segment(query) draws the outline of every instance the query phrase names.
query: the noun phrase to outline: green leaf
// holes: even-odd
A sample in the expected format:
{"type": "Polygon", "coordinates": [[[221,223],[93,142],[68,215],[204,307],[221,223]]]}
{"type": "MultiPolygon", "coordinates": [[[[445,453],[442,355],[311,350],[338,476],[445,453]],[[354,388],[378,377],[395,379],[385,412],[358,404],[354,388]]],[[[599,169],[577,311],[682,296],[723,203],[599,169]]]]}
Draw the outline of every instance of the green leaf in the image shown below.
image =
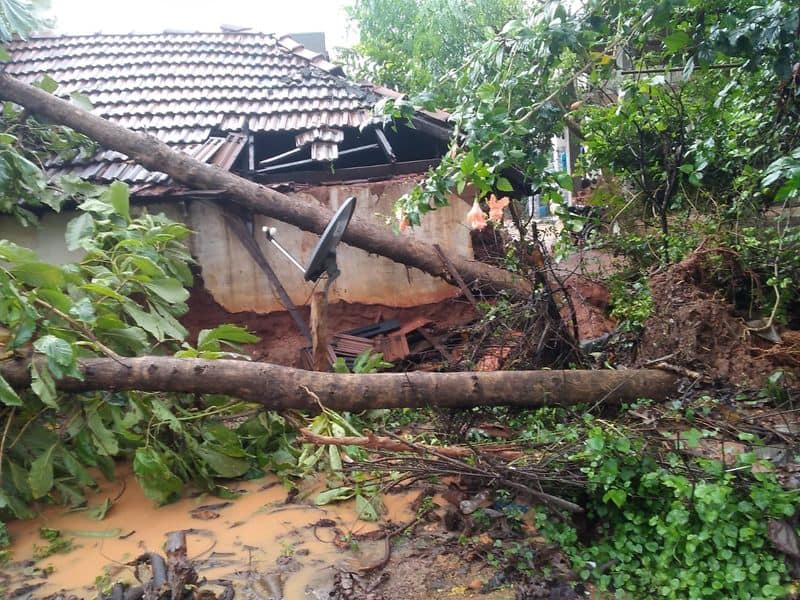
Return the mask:
{"type": "Polygon", "coordinates": [[[124,301],[126,298],[112,289],[106,286],[95,283],[87,283],[80,287],[87,291],[91,292],[114,299],[120,301],[124,301]]]}
{"type": "Polygon", "coordinates": [[[130,200],[129,202],[130,191],[128,185],[118,180],[111,184],[103,195],[103,199],[110,203],[116,212],[127,220],[130,221],[130,200]]]}
{"type": "MultiPolygon", "coordinates": [[[[68,530],[63,533],[72,537],[93,538],[117,538],[122,532],[122,528],[112,528],[105,530],[68,530]]],[[[92,509],[88,512],[91,513],[92,509]]]]}
{"type": "Polygon", "coordinates": [[[0,239],[0,258],[7,261],[16,263],[29,262],[34,262],[38,260],[38,258],[35,252],[27,248],[18,245],[5,239],[0,239]]]}
{"type": "Polygon", "coordinates": [[[685,31],[677,31],[664,38],[664,44],[670,52],[675,53],[689,45],[692,39],[685,31]]]}
{"type": "Polygon", "coordinates": [[[119,451],[119,446],[114,433],[106,427],[99,413],[95,410],[87,416],[87,424],[93,435],[93,440],[98,452],[101,456],[116,456],[119,451]]]}
{"type": "Polygon", "coordinates": [[[559,186],[568,191],[573,191],[573,181],[572,176],[567,172],[565,171],[555,172],[555,179],[559,186]]]}
{"type": "Polygon", "coordinates": [[[189,292],[183,286],[181,282],[173,278],[166,278],[142,285],[167,302],[173,304],[185,302],[189,296],[189,292]]]}
{"type": "Polygon", "coordinates": [[[328,448],[329,456],[329,460],[331,471],[335,473],[340,473],[342,470],[342,461],[340,451],[338,446],[333,445],[329,445],[328,448]]]}
{"type": "Polygon", "coordinates": [[[165,274],[162,268],[147,256],[140,256],[132,255],[130,260],[143,274],[154,277],[164,277],[165,274]]]}
{"type": "Polygon", "coordinates": [[[65,238],[68,250],[73,251],[81,247],[81,240],[91,235],[94,231],[95,227],[95,223],[94,219],[90,213],[85,212],[69,222],[66,227],[65,238]]]}
{"type": "Polygon", "coordinates": [[[174,317],[161,305],[156,303],[150,307],[158,316],[160,319],[160,326],[166,335],[180,341],[184,340],[188,334],[188,332],[178,320],[174,317]]]}
{"type": "Polygon", "coordinates": [[[87,515],[91,518],[95,520],[103,520],[112,506],[112,500],[107,497],[103,502],[91,508],[87,511],[87,515]]]}
{"type": "Polygon", "coordinates": [[[377,512],[371,502],[359,494],[355,496],[356,512],[359,519],[371,522],[377,521],[379,517],[377,512]]]}
{"type": "Polygon", "coordinates": [[[260,338],[252,334],[242,327],[236,325],[224,324],[212,329],[201,330],[198,337],[197,349],[203,351],[205,350],[214,351],[219,349],[218,341],[238,343],[253,343],[258,342],[260,338]]]}
{"type": "Polygon", "coordinates": [[[609,490],[604,494],[603,498],[603,502],[608,502],[610,499],[618,508],[622,508],[626,501],[627,497],[627,493],[625,490],[618,488],[614,488],[609,490]]]}
{"type": "Polygon", "coordinates": [[[51,94],[55,92],[59,85],[53,78],[48,75],[44,75],[41,79],[34,84],[37,88],[38,87],[46,92],[51,94]]]}
{"type": "Polygon", "coordinates": [[[45,369],[39,370],[35,362],[31,362],[31,389],[42,401],[45,405],[55,409],[59,408],[56,398],[57,399],[55,383],[49,370],[45,369]]]}
{"type": "Polygon", "coordinates": [[[684,80],[688,80],[691,76],[694,70],[695,66],[695,62],[694,57],[690,57],[687,61],[683,69],[682,75],[684,80]]]}
{"type": "Polygon", "coordinates": [[[315,505],[319,506],[338,501],[346,500],[353,497],[355,494],[354,488],[347,486],[342,486],[325,491],[320,493],[315,497],[314,502],[315,505]]]}
{"type": "Polygon", "coordinates": [[[72,92],[70,96],[72,103],[83,110],[88,111],[92,111],[94,107],[93,104],[87,95],[79,92],[72,92]]]}
{"type": "Polygon", "coordinates": [[[41,298],[60,311],[68,314],[73,306],[73,302],[71,298],[61,291],[57,289],[45,289],[37,290],[37,295],[41,298]]]}
{"type": "Polygon", "coordinates": [[[73,367],[75,359],[73,349],[70,343],[61,338],[48,334],[34,341],[33,345],[35,350],[47,356],[48,360],[48,364],[55,375],[59,376],[63,369],[58,367],[73,367]]]}
{"type": "Polygon", "coordinates": [[[495,184],[496,187],[499,191],[512,192],[514,191],[513,185],[511,183],[507,178],[503,177],[498,177],[495,184]]]}
{"type": "Polygon", "coordinates": [[[137,325],[149,333],[158,340],[161,341],[164,339],[164,331],[161,325],[161,319],[154,315],[144,311],[139,308],[131,301],[127,301],[123,306],[124,310],[133,318],[137,325]]]}
{"type": "Polygon", "coordinates": [[[166,423],[173,432],[182,434],[183,428],[180,421],[166,404],[157,398],[153,398],[150,403],[151,408],[154,417],[162,423],[166,423]]]}
{"type": "Polygon", "coordinates": [[[140,353],[147,348],[149,344],[147,335],[144,330],[139,327],[128,327],[126,328],[119,328],[109,329],[102,332],[102,338],[126,349],[134,353],[140,353]]]}
{"type": "Polygon", "coordinates": [[[217,475],[227,478],[233,478],[242,476],[250,469],[250,465],[248,461],[244,459],[230,457],[222,453],[207,447],[199,447],[198,452],[199,456],[206,462],[217,475]]]}
{"type": "Polygon", "coordinates": [[[683,432],[682,436],[686,441],[688,448],[695,448],[699,446],[699,441],[703,436],[702,432],[694,428],[687,431],[683,432]]]}
{"type": "Polygon", "coordinates": [[[0,402],[7,406],[22,406],[22,401],[15,391],[4,378],[0,374],[0,402]]]}
{"type": "Polygon", "coordinates": [[[19,264],[11,270],[16,277],[23,282],[32,287],[43,288],[61,288],[66,282],[64,274],[60,268],[50,264],[34,261],[19,264]]]}
{"type": "Polygon", "coordinates": [[[160,505],[174,499],[184,489],[181,481],[168,467],[159,453],[151,447],[136,449],[133,464],[133,470],[146,496],[160,505]]]}
{"type": "Polygon", "coordinates": [[[130,219],[130,190],[128,185],[122,181],[116,180],[108,187],[108,199],[111,204],[119,214],[129,221],[130,219]]]}
{"type": "Polygon", "coordinates": [[[53,475],[53,453],[58,444],[54,444],[37,457],[31,464],[30,474],[28,480],[34,500],[44,497],[52,489],[54,480],[53,475]]]}

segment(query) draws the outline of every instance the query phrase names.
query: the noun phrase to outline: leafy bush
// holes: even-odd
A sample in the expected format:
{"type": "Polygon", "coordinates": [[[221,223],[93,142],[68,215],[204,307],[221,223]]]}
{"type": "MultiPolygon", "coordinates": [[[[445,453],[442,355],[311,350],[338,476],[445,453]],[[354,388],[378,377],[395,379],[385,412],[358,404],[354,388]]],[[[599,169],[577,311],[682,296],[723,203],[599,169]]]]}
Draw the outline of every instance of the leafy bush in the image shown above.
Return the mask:
{"type": "MultiPolygon", "coordinates": [[[[784,491],[771,473],[755,469],[751,475],[743,475],[743,468],[733,472],[715,460],[698,460],[689,465],[684,457],[674,451],[658,462],[640,439],[590,424],[584,449],[573,458],[581,464],[588,481],[589,515],[596,523],[595,539],[585,544],[579,543],[576,530],[571,526],[550,520],[542,513],[536,523],[545,536],[560,543],[582,578],[595,580],[601,589],[612,590],[621,598],[661,597],[666,598],[784,598],[787,592],[787,569],[784,559],[771,553],[767,539],[767,519],[794,516],[799,493],[784,491]]],[[[739,457],[739,467],[750,467],[756,460],[751,453],[739,457]]],[[[701,434],[687,436],[687,444],[696,443],[701,434]]]]}

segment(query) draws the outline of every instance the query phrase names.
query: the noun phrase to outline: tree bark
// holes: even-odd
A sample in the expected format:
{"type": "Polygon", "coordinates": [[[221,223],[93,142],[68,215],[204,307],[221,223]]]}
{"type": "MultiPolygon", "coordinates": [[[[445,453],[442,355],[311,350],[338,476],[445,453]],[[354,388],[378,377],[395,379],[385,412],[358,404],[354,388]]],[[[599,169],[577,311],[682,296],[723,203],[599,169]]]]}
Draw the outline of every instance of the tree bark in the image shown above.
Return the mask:
{"type": "MultiPolygon", "coordinates": [[[[8,75],[0,73],[0,99],[15,102],[35,114],[83,133],[105,147],[125,154],[148,169],[165,173],[177,181],[192,188],[224,191],[233,201],[256,213],[266,215],[319,235],[333,215],[329,209],[290,197],[221,169],[201,162],[181,152],[174,150],[154,137],[128,130],[34,87],[19,81],[8,75]]],[[[387,227],[381,227],[360,218],[353,218],[342,240],[347,244],[419,269],[429,274],[449,281],[447,271],[431,245],[406,237],[397,236],[387,227]]],[[[507,289],[527,294],[530,290],[530,283],[507,271],[455,255],[451,259],[456,268],[469,283],[482,283],[497,289],[507,289]]]]}
{"type": "MultiPolygon", "coordinates": [[[[454,408],[504,405],[530,408],[543,406],[632,402],[640,398],[663,400],[675,392],[676,375],[660,370],[565,370],[432,373],[420,372],[349,375],[306,371],[265,363],[231,360],[215,360],[147,356],[134,358],[96,358],[79,360],[78,368],[84,376],[82,380],[67,378],[55,383],[60,390],[79,392],[96,390],[168,392],[223,394],[260,404],[271,410],[318,408],[317,398],[327,407],[338,410],[358,411],[376,408],[408,408],[432,406],[454,408]]],[[[0,360],[0,373],[14,388],[23,389],[30,386],[29,360],[0,360]]]]}

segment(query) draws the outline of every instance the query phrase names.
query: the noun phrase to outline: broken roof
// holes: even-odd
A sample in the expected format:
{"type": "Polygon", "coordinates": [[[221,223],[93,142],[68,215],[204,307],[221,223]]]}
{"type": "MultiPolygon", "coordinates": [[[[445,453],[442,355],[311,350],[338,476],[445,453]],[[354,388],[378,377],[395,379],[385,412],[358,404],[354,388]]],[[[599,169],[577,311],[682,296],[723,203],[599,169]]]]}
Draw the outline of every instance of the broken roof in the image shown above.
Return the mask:
{"type": "MultiPolygon", "coordinates": [[[[373,121],[371,108],[379,97],[368,87],[356,85],[344,78],[341,68],[328,61],[325,55],[309,50],[289,38],[260,33],[179,33],[43,37],[10,43],[11,58],[5,72],[31,84],[49,75],[59,84],[57,95],[86,94],[93,104],[93,112],[127,128],[152,135],[204,161],[230,168],[246,141],[246,133],[275,132],[305,133],[362,127],[373,121]]],[[[53,168],[55,173],[68,171],[76,175],[102,181],[120,178],[139,189],[168,180],[166,175],[149,172],[119,153],[103,150],[79,163],[53,168]]]]}

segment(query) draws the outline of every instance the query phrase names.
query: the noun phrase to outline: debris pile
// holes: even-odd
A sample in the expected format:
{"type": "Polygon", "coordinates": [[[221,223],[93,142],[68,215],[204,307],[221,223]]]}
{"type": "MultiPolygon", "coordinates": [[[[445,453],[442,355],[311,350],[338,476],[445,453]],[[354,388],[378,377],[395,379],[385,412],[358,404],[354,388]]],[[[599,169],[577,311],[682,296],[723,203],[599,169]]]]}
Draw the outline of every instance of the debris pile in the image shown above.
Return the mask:
{"type": "Polygon", "coordinates": [[[714,382],[724,382],[751,387],[762,387],[771,373],[780,369],[795,371],[800,367],[800,333],[791,331],[783,333],[780,343],[774,344],[756,335],[748,327],[744,319],[736,314],[734,307],[723,299],[715,289],[707,261],[707,252],[699,251],[651,278],[650,283],[655,312],[645,324],[645,332],[639,349],[638,360],[639,365],[651,365],[663,362],[698,371],[714,382]]]}

